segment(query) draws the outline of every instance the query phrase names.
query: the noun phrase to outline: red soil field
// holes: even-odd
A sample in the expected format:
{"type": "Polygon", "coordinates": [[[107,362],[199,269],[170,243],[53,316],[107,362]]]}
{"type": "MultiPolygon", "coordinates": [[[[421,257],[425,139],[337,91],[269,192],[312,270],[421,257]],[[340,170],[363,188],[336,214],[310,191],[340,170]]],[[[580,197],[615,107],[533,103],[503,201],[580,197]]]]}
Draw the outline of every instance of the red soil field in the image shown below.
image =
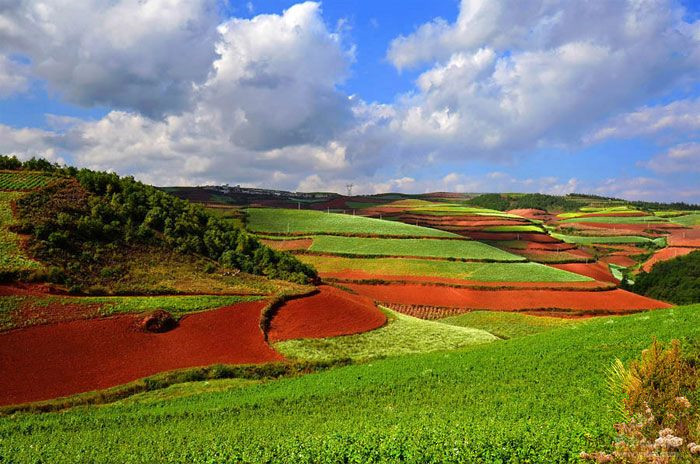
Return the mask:
{"type": "Polygon", "coordinates": [[[312,245],[313,241],[312,239],[304,239],[282,240],[276,240],[260,239],[260,242],[273,249],[286,251],[291,250],[306,250],[312,245]]]}
{"type": "Polygon", "coordinates": [[[371,299],[361,296],[352,294],[330,286],[321,286],[318,294],[306,298],[290,300],[281,307],[273,319],[268,333],[270,340],[277,341],[302,338],[321,338],[360,333],[375,329],[382,326],[386,323],[386,316],[376,307],[371,299]]]}
{"type": "Polygon", "coordinates": [[[607,256],[600,259],[600,261],[604,262],[608,264],[613,264],[624,267],[629,267],[635,265],[636,261],[628,256],[624,255],[616,254],[612,254],[614,255],[607,256]]]}
{"type": "Polygon", "coordinates": [[[526,245],[523,251],[551,251],[555,252],[562,251],[572,251],[576,249],[576,245],[563,242],[559,241],[561,242],[553,243],[555,242],[547,243],[530,242],[520,241],[526,245]]]}
{"type": "Polygon", "coordinates": [[[321,273],[321,278],[332,279],[348,282],[366,280],[377,280],[389,282],[405,282],[432,283],[445,284],[449,286],[458,286],[478,288],[491,287],[497,289],[519,289],[523,288],[556,289],[560,288],[569,289],[591,289],[598,290],[602,288],[610,288],[610,284],[592,281],[578,282],[513,282],[473,281],[461,279],[427,276],[396,275],[384,274],[376,274],[364,271],[356,270],[344,270],[346,271],[331,273],[321,273]]]}
{"type": "Polygon", "coordinates": [[[582,263],[560,264],[552,264],[551,267],[575,273],[589,277],[599,281],[614,283],[620,282],[614,277],[605,263],[597,262],[595,263],[582,263]]]}
{"type": "Polygon", "coordinates": [[[553,216],[547,212],[543,210],[537,209],[515,209],[507,211],[508,214],[512,214],[531,219],[541,219],[553,216]]]}
{"type": "Polygon", "coordinates": [[[13,283],[11,284],[0,284],[0,296],[45,296],[51,293],[50,289],[47,285],[43,284],[13,283]]]}
{"type": "Polygon", "coordinates": [[[700,248],[700,227],[696,227],[691,229],[681,229],[672,231],[668,239],[668,245],[674,247],[687,247],[700,248]]]}
{"type": "Polygon", "coordinates": [[[648,273],[656,263],[672,259],[677,257],[684,256],[694,251],[700,251],[696,248],[669,247],[660,250],[656,252],[653,256],[642,265],[642,269],[648,273]]]}
{"type": "Polygon", "coordinates": [[[575,311],[602,311],[614,313],[622,313],[648,309],[665,308],[672,305],[618,289],[594,292],[588,291],[521,290],[501,290],[497,291],[444,287],[428,287],[416,284],[396,285],[378,285],[346,284],[348,288],[381,302],[410,305],[453,307],[472,309],[511,311],[550,309],[557,309],[575,311]]]}
{"type": "Polygon", "coordinates": [[[260,313],[265,301],[239,304],[183,317],[178,327],[169,332],[159,334],[142,332],[135,328],[136,317],[129,315],[99,319],[83,320],[19,329],[0,334],[0,405],[37,401],[118,385],[160,372],[181,368],[224,363],[232,364],[276,361],[284,359],[266,344],[259,326],[260,313]]]}

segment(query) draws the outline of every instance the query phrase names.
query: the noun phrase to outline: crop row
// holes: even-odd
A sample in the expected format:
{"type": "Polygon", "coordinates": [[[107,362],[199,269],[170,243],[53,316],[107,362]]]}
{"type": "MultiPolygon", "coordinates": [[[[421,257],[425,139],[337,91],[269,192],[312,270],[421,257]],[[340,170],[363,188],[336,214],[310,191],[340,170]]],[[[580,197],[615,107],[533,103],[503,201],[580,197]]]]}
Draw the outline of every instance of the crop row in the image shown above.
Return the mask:
{"type": "Polygon", "coordinates": [[[47,185],[47,184],[52,178],[52,176],[42,173],[17,171],[15,172],[0,172],[0,190],[18,190],[22,191],[26,190],[30,190],[47,185]]]}

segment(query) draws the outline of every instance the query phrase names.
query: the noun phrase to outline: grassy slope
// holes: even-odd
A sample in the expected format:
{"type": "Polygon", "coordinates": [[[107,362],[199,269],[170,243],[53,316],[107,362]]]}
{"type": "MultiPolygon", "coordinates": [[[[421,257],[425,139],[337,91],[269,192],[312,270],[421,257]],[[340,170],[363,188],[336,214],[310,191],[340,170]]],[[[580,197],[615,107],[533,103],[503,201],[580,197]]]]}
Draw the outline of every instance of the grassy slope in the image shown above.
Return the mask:
{"type": "Polygon", "coordinates": [[[522,257],[500,250],[496,248],[476,241],[466,240],[397,239],[366,238],[331,236],[315,236],[310,250],[322,252],[367,255],[423,256],[428,257],[468,259],[486,259],[502,261],[523,261],[522,257]]]}
{"type": "Polygon", "coordinates": [[[468,348],[461,352],[405,356],[222,392],[206,393],[168,401],[83,408],[61,413],[0,418],[0,461],[11,462],[208,462],[354,462],[399,461],[415,463],[440,462],[578,462],[578,452],[610,446],[615,418],[606,382],[607,372],[616,357],[628,362],[650,344],[653,335],[662,340],[681,337],[700,337],[700,305],[614,318],[602,318],[550,332],[468,348]]]}
{"type": "Polygon", "coordinates": [[[670,220],[675,223],[683,225],[687,227],[697,226],[700,225],[700,213],[693,213],[695,214],[690,214],[672,218],[670,220]]]}
{"type": "Polygon", "coordinates": [[[486,343],[496,340],[494,336],[482,330],[465,327],[457,327],[419,319],[392,311],[385,308],[389,323],[384,327],[362,334],[321,339],[311,339],[291,340],[277,343],[273,346],[288,358],[317,361],[326,361],[343,358],[350,358],[354,360],[365,360],[378,357],[456,349],[471,345],[486,343]]]}
{"type": "Polygon", "coordinates": [[[405,224],[401,223],[344,214],[327,213],[316,211],[267,208],[249,208],[248,213],[248,229],[254,232],[283,233],[303,233],[348,234],[429,237],[459,237],[456,235],[448,232],[405,224]]]}
{"type": "Polygon", "coordinates": [[[596,223],[619,224],[645,224],[649,223],[651,228],[654,225],[650,223],[664,223],[669,221],[665,219],[657,216],[612,216],[608,217],[585,217],[566,219],[559,222],[562,223],[596,223]]]}
{"type": "Polygon", "coordinates": [[[312,265],[321,273],[331,273],[342,272],[346,270],[359,270],[375,274],[404,276],[418,276],[450,278],[479,281],[514,282],[565,282],[588,281],[593,280],[587,277],[535,263],[483,263],[442,261],[401,258],[376,258],[372,259],[303,255],[298,255],[299,260],[312,265]]]}
{"type": "Polygon", "coordinates": [[[14,222],[11,206],[11,202],[22,196],[22,192],[0,192],[0,271],[17,271],[35,269],[40,267],[38,263],[28,258],[20,247],[20,240],[19,236],[8,229],[14,222]]]}
{"type": "Polygon", "coordinates": [[[504,312],[482,311],[475,311],[438,320],[442,323],[462,327],[468,327],[482,329],[500,338],[506,339],[535,334],[557,328],[569,326],[580,322],[569,319],[533,316],[516,313],[504,312]]]}

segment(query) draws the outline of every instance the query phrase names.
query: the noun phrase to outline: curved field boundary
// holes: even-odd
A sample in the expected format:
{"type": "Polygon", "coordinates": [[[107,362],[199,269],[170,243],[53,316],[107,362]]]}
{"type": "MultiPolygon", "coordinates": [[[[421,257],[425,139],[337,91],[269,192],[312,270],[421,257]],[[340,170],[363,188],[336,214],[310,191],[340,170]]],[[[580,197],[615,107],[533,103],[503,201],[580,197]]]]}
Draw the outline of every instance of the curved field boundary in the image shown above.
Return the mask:
{"type": "Polygon", "coordinates": [[[597,292],[573,291],[533,290],[529,289],[490,291],[444,287],[427,292],[424,286],[414,284],[377,286],[356,284],[346,284],[351,290],[385,304],[396,304],[426,306],[438,306],[468,309],[519,311],[554,309],[568,311],[577,311],[621,313],[638,310],[654,309],[671,307],[672,305],[618,289],[597,292]]]}
{"type": "MultiPolygon", "coordinates": [[[[306,238],[310,236],[333,236],[342,237],[365,238],[407,239],[420,239],[443,240],[455,240],[464,241],[465,237],[452,233],[448,236],[409,235],[383,234],[362,233],[342,232],[324,232],[326,231],[304,232],[260,232],[249,230],[249,232],[258,235],[264,235],[270,240],[276,240],[278,236],[280,240],[288,240],[306,238]]],[[[445,231],[440,231],[443,232],[450,233],[445,231]]]]}
{"type": "Polygon", "coordinates": [[[383,326],[387,320],[386,315],[375,306],[371,299],[346,292],[337,288],[329,286],[321,286],[316,294],[305,298],[297,298],[287,301],[277,309],[269,327],[268,335],[270,340],[275,341],[304,338],[322,338],[363,333],[383,326]]]}
{"type": "Polygon", "coordinates": [[[246,364],[279,361],[284,358],[266,344],[258,325],[264,301],[239,304],[183,317],[178,327],[169,332],[159,334],[142,332],[134,327],[136,318],[132,316],[119,316],[100,319],[82,320],[14,330],[0,334],[0,365],[4,368],[0,379],[0,405],[39,401],[119,385],[150,375],[175,369],[216,364],[246,364]]]}

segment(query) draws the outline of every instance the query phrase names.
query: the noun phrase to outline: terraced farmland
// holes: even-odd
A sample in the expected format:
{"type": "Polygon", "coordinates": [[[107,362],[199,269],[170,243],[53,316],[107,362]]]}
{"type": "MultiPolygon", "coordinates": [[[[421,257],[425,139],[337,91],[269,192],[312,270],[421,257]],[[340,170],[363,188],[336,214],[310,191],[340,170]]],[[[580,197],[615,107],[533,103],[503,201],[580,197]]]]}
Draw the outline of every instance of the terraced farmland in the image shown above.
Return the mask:
{"type": "Polygon", "coordinates": [[[526,260],[516,255],[508,253],[480,242],[468,240],[397,239],[390,239],[376,238],[368,239],[353,237],[331,236],[315,236],[309,250],[318,252],[361,255],[406,256],[440,258],[447,258],[465,260],[521,261],[526,260]]]}

